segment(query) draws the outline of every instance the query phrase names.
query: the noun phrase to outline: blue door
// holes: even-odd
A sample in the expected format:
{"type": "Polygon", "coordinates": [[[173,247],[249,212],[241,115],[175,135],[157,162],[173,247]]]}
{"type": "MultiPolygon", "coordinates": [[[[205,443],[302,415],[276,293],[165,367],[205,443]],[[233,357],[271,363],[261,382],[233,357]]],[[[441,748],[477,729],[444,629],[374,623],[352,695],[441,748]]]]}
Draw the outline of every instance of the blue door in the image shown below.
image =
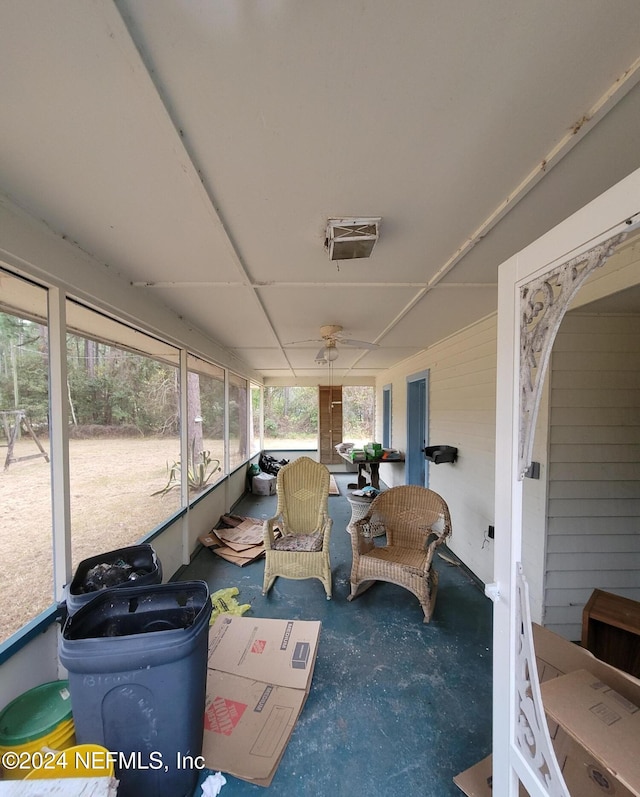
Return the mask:
{"type": "Polygon", "coordinates": [[[428,386],[429,370],[407,377],[407,422],[406,477],[406,483],[428,487],[428,463],[424,454],[424,449],[428,442],[428,386]]]}

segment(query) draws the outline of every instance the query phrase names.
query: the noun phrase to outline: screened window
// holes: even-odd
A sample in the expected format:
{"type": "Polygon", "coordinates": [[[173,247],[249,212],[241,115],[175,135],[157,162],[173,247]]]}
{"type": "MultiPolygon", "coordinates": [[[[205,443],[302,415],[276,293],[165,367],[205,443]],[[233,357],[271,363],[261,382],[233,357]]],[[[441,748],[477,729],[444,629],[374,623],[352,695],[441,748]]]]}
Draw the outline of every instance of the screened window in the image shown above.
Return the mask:
{"type": "Polygon", "coordinates": [[[65,330],[52,341],[48,328],[57,329],[58,303],[48,312],[48,289],[0,270],[0,484],[0,643],[19,630],[40,613],[52,607],[63,584],[83,559],[137,543],[182,508],[182,480],[188,478],[190,498],[215,485],[225,474],[225,457],[234,469],[259,450],[261,435],[262,388],[193,355],[187,355],[186,384],[180,385],[181,350],[68,297],[64,303],[65,330]],[[186,427],[188,457],[182,463],[181,432],[186,427]],[[50,450],[53,442],[68,439],[68,450],[50,450]],[[71,570],[65,551],[70,542],[71,570]],[[180,416],[183,404],[188,408],[185,419],[180,416]],[[50,385],[61,385],[52,395],[50,385]]]}
{"type": "Polygon", "coordinates": [[[262,437],[261,430],[262,406],[262,390],[260,386],[252,383],[250,387],[251,401],[250,410],[251,414],[249,426],[251,435],[250,450],[251,455],[258,453],[261,449],[261,441],[262,437]]]}
{"type": "Polygon", "coordinates": [[[188,422],[189,480],[190,493],[197,493],[219,481],[224,475],[224,369],[193,356],[188,356],[188,381],[187,388],[188,422]]]}
{"type": "Polygon", "coordinates": [[[266,450],[307,449],[318,449],[318,391],[317,387],[267,386],[264,390],[264,446],[266,450]]]}
{"type": "Polygon", "coordinates": [[[53,557],[48,384],[49,360],[47,290],[0,271],[0,500],[0,643],[54,602],[53,557]]]}
{"type": "Polygon", "coordinates": [[[74,568],[84,558],[135,543],[179,508],[181,499],[179,481],[172,480],[172,468],[180,459],[179,373],[178,369],[179,353],[177,349],[72,301],[67,301],[67,353],[70,493],[72,559],[74,568]]]}
{"type": "Polygon", "coordinates": [[[234,374],[229,374],[229,383],[228,399],[229,407],[229,461],[230,469],[234,469],[248,459],[248,381],[234,374]]]}
{"type": "Polygon", "coordinates": [[[344,386],[342,390],[343,432],[343,441],[352,442],[358,447],[374,441],[375,427],[375,395],[373,386],[344,386]]]}

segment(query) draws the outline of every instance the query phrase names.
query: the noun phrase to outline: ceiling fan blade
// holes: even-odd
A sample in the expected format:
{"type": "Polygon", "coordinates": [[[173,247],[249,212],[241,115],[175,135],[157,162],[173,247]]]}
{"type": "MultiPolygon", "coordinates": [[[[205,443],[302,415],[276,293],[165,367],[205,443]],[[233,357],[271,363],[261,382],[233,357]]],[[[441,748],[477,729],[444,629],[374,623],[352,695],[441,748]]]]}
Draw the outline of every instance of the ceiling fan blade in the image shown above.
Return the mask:
{"type": "Polygon", "coordinates": [[[377,344],[358,340],[350,339],[338,338],[338,342],[344,345],[367,349],[376,349],[380,346],[377,344]]]}
{"type": "Polygon", "coordinates": [[[325,360],[325,346],[323,345],[318,352],[314,358],[316,362],[324,362],[325,360]]]}
{"type": "Polygon", "coordinates": [[[301,344],[306,343],[317,343],[322,341],[321,337],[315,339],[309,339],[289,342],[282,344],[285,346],[301,344]]]}

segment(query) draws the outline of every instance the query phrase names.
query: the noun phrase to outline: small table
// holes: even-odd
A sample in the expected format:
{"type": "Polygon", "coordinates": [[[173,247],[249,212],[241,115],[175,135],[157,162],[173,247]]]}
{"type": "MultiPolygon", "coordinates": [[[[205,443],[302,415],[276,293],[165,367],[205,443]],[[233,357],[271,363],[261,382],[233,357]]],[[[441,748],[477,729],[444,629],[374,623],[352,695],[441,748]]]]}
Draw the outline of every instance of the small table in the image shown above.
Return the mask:
{"type": "Polygon", "coordinates": [[[595,588],[583,611],[582,646],[603,661],[636,677],[640,677],[640,602],[595,588]]]}
{"type": "Polygon", "coordinates": [[[358,465],[358,489],[361,489],[365,486],[370,483],[372,487],[378,490],[380,489],[379,480],[379,463],[383,460],[367,460],[362,462],[354,463],[358,465]],[[368,479],[366,474],[368,474],[368,479]]]}
{"type": "Polygon", "coordinates": [[[404,457],[399,455],[392,459],[379,458],[353,462],[350,458],[348,454],[340,453],[341,457],[351,464],[358,466],[358,478],[357,483],[358,489],[361,489],[370,483],[373,488],[380,490],[379,475],[379,467],[380,463],[404,462],[404,457]]]}

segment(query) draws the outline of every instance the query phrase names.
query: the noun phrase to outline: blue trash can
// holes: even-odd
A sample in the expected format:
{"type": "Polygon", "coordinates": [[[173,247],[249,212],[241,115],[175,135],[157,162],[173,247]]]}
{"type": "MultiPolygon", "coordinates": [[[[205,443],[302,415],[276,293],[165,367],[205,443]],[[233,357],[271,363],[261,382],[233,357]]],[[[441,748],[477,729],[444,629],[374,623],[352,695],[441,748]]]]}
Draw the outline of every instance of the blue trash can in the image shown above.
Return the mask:
{"type": "Polygon", "coordinates": [[[117,549],[88,558],[80,562],[72,580],[65,590],[66,607],[69,615],[74,613],[104,588],[109,588],[158,584],[162,582],[162,566],[152,545],[145,543],[117,549]]]}
{"type": "Polygon", "coordinates": [[[59,647],[60,660],[67,669],[76,737],[78,744],[93,743],[106,747],[113,755],[120,797],[190,797],[198,778],[197,758],[202,752],[209,622],[212,609],[207,583],[202,580],[103,590],[65,621],[59,647]]]}

